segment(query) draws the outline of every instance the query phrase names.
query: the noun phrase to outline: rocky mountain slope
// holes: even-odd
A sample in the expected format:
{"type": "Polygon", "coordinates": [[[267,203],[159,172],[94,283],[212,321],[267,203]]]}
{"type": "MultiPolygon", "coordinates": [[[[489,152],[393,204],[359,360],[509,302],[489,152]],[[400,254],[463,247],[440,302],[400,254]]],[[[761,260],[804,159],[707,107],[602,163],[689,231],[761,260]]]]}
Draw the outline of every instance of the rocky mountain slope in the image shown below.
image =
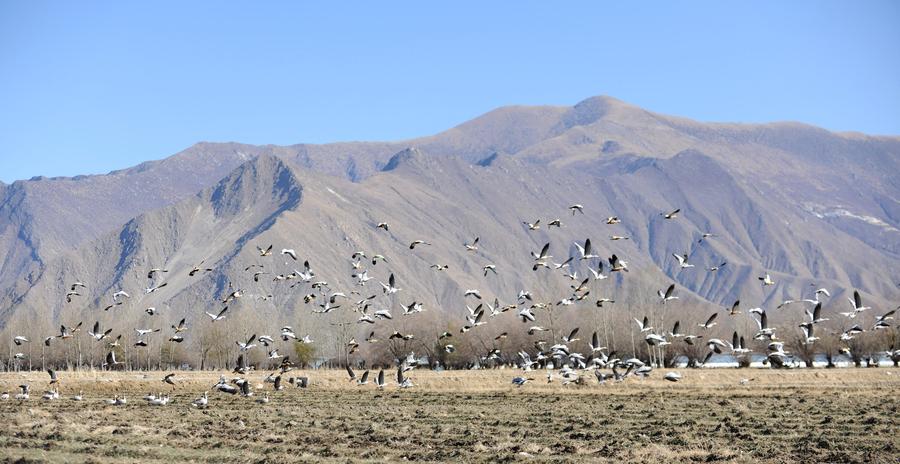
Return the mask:
{"type": "MultiPolygon", "coordinates": [[[[895,173],[900,169],[900,139],[836,133],[794,123],[759,125],[707,124],[651,113],[603,96],[568,107],[504,107],[442,133],[410,141],[277,147],[202,143],[172,157],[101,176],[23,181],[0,187],[0,290],[0,320],[24,311],[64,317],[65,312],[95,311],[107,306],[111,292],[124,288],[136,296],[129,305],[170,307],[168,319],[215,308],[230,284],[254,296],[274,295],[270,300],[245,300],[245,305],[284,315],[297,310],[309,288],[270,280],[273,274],[288,273],[301,266],[276,252],[291,247],[337,290],[354,290],[348,258],[355,250],[384,254],[389,261],[368,268],[377,281],[394,272],[405,291],[387,306],[416,300],[450,312],[464,311],[463,290],[476,287],[487,297],[511,303],[519,289],[528,288],[547,300],[561,297],[572,283],[558,272],[531,271],[529,254],[549,240],[558,262],[575,253],[572,242],[590,237],[601,255],[615,253],[628,259],[634,272],[595,283],[594,294],[625,294],[627,285],[647,290],[678,282],[686,298],[700,305],[726,305],[738,297],[752,305],[776,305],[782,298],[808,296],[811,284],[827,286],[839,297],[857,287],[879,304],[896,297],[900,254],[900,191],[895,173]],[[143,297],[149,267],[168,267],[167,287],[143,297]],[[90,285],[84,296],[66,306],[64,287],[78,279],[90,285]],[[560,218],[564,228],[529,232],[521,222],[560,218]],[[259,263],[266,265],[267,277],[255,283],[244,268],[259,263]],[[688,253],[695,268],[680,270],[670,254],[688,253]],[[215,270],[189,278],[186,272],[201,261],[215,270]],[[677,220],[665,221],[658,213],[678,207],[684,212],[677,220]],[[777,280],[775,287],[762,288],[756,278],[768,272],[777,280]],[[255,247],[275,244],[275,257],[260,258],[255,247]],[[461,244],[481,236],[479,252],[467,252],[461,244]],[[584,203],[586,214],[572,216],[566,208],[573,203],[584,203]],[[482,276],[482,264],[496,263],[499,275],[482,276]],[[703,269],[724,261],[729,265],[714,274],[703,269]],[[417,238],[433,243],[408,250],[409,243],[417,238]],[[605,225],[606,216],[619,216],[622,225],[605,225]],[[382,220],[392,224],[389,233],[373,227],[382,220]],[[436,262],[450,265],[441,273],[428,267],[436,262]],[[704,231],[719,235],[698,243],[704,231]],[[609,241],[611,235],[629,236],[630,240],[609,241]]],[[[362,292],[381,293],[373,280],[362,292]]],[[[579,276],[587,275],[586,263],[578,263],[579,276]]],[[[144,313],[130,311],[137,324],[144,313]]]]}

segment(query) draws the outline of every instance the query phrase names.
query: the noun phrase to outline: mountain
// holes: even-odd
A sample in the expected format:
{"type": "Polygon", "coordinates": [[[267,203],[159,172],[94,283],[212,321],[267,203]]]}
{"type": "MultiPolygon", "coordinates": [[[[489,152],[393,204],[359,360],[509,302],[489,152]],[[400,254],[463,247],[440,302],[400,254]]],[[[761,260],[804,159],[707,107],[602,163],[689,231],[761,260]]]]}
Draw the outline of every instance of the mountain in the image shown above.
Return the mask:
{"type": "MultiPolygon", "coordinates": [[[[0,243],[4,252],[0,276],[0,320],[7,321],[35,313],[53,313],[46,323],[102,311],[114,290],[125,289],[135,296],[129,305],[166,307],[166,320],[217,308],[230,286],[269,300],[243,299],[237,309],[293,318],[309,286],[288,289],[293,282],[272,282],[273,275],[290,273],[308,258],[316,273],[336,290],[354,290],[348,258],[357,250],[386,255],[389,262],[366,266],[377,281],[394,272],[404,292],[382,305],[422,301],[436,312],[465,312],[464,289],[475,288],[508,304],[523,287],[549,300],[561,297],[572,282],[531,270],[529,253],[549,241],[558,262],[575,253],[572,243],[590,237],[600,255],[615,253],[628,259],[633,272],[593,284],[593,292],[617,296],[623,304],[630,288],[647,294],[676,281],[684,298],[703,308],[729,304],[735,299],[770,308],[785,298],[808,296],[812,284],[829,287],[838,302],[855,287],[879,305],[898,297],[895,277],[900,269],[900,186],[894,173],[900,168],[900,138],[835,133],[796,123],[753,125],[703,123],[652,113],[607,97],[595,97],[571,107],[504,107],[434,136],[399,142],[361,142],[281,147],[202,143],[171,157],[105,175],[22,181],[0,186],[0,243]],[[167,287],[143,297],[149,267],[165,267],[167,287]],[[65,287],[78,279],[90,286],[74,303],[64,304],[65,287]],[[262,281],[254,282],[244,268],[260,262],[268,267],[262,281]],[[688,253],[696,268],[679,270],[671,254],[688,253]],[[187,271],[202,261],[215,271],[188,278],[187,271]],[[260,258],[255,246],[275,245],[275,257],[260,258]],[[479,252],[467,253],[461,243],[480,237],[479,252]],[[756,278],[769,272],[778,284],[764,289],[756,278]],[[571,215],[566,208],[573,203],[585,204],[586,215],[571,215]],[[540,218],[545,226],[530,232],[521,223],[540,218]],[[278,253],[283,248],[295,248],[300,264],[278,253]],[[484,276],[480,266],[496,263],[499,275],[484,276]],[[659,212],[682,209],[677,220],[663,220],[659,212]],[[559,216],[565,227],[549,231],[545,223],[559,216]],[[410,251],[407,245],[417,238],[431,242],[410,251]],[[392,224],[389,233],[373,227],[382,220],[392,224]],[[607,215],[621,218],[619,226],[605,225],[607,215]],[[702,268],[727,262],[716,274],[702,268]],[[450,265],[446,272],[429,269],[435,263],[450,265]],[[630,240],[609,241],[611,235],[627,235],[630,240]],[[698,243],[704,231],[718,235],[698,243]]],[[[144,313],[133,309],[123,312],[136,324],[149,323],[144,313]]],[[[584,263],[575,263],[579,276],[589,275],[584,263]]],[[[365,292],[381,293],[373,281],[365,292]]]]}

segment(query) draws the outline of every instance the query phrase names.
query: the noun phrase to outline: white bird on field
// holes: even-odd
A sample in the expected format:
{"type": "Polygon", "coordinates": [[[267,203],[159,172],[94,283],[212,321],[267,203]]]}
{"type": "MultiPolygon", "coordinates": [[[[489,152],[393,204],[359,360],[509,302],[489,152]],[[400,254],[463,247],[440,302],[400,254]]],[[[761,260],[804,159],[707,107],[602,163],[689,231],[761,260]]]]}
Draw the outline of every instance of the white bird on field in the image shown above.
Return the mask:
{"type": "Polygon", "coordinates": [[[384,372],[382,368],[377,375],[375,386],[376,384],[377,388],[382,389],[387,385],[385,381],[384,372]]]}
{"type": "Polygon", "coordinates": [[[196,399],[191,403],[193,407],[196,407],[202,409],[207,407],[208,405],[208,391],[205,391],[202,396],[196,399]]]}
{"type": "Polygon", "coordinates": [[[670,372],[666,374],[665,373],[664,379],[671,382],[677,382],[681,380],[682,379],[682,375],[680,373],[676,372],[670,372]]]}
{"type": "Polygon", "coordinates": [[[512,384],[513,384],[518,387],[521,387],[530,381],[531,381],[535,380],[533,378],[517,377],[519,376],[512,378],[512,384]]]}

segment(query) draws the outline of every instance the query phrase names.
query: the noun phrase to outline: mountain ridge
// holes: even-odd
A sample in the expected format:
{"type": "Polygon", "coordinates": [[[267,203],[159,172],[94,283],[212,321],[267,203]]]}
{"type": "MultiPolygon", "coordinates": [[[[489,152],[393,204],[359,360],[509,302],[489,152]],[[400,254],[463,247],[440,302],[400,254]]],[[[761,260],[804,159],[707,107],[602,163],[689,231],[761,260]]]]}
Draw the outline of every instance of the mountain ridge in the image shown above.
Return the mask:
{"type": "MultiPolygon", "coordinates": [[[[395,197],[408,209],[443,224],[441,217],[423,213],[423,203],[454,217],[466,217],[467,211],[437,199],[444,197],[503,210],[528,197],[537,208],[513,208],[526,216],[545,216],[538,207],[564,208],[566,202],[585,202],[593,215],[620,215],[632,241],[625,249],[656,283],[665,276],[686,286],[699,299],[718,303],[740,295],[767,302],[800,291],[800,281],[826,280],[844,288],[858,287],[875,298],[892,296],[892,284],[856,261],[875,263],[890,274],[900,263],[900,182],[884,174],[900,167],[900,138],[844,136],[810,126],[710,124],[653,113],[608,97],[595,97],[571,107],[503,107],[433,136],[399,142],[355,142],[293,146],[199,143],[175,155],[102,176],[17,182],[0,186],[0,243],[5,251],[0,263],[0,312],[9,312],[60,256],[97,247],[96,241],[130,224],[134,218],[148,212],[164,210],[216,186],[241,192],[240,185],[221,184],[229,178],[257,184],[250,170],[235,177],[235,170],[254,165],[264,179],[283,173],[283,189],[266,192],[268,201],[280,196],[290,205],[266,221],[259,218],[240,245],[228,249],[237,257],[249,242],[286,220],[302,228],[293,213],[298,207],[318,216],[336,233],[348,226],[359,238],[377,239],[362,230],[394,215],[392,207],[380,205],[385,217],[360,220],[341,213],[339,224],[329,218],[360,198],[378,205],[377,196],[395,197]],[[730,229],[729,246],[740,253],[716,245],[696,256],[713,260],[714,252],[742,265],[734,275],[724,274],[720,281],[674,272],[670,253],[685,248],[684,235],[721,227],[730,229]],[[676,235],[651,219],[664,208],[682,207],[685,225],[676,235]],[[785,276],[787,282],[766,296],[750,282],[763,270],[785,276]],[[324,192],[309,191],[306,185],[318,185],[324,192]],[[565,198],[551,192],[553,188],[570,194],[565,198]],[[308,193],[317,199],[303,208],[308,193]]],[[[481,210],[473,221],[486,230],[535,219],[481,210]]],[[[605,226],[592,217],[583,233],[608,252],[605,226]]],[[[431,233],[454,235],[441,249],[451,250],[454,243],[472,239],[454,230],[460,225],[449,223],[431,233]]],[[[260,191],[218,206],[232,215],[244,211],[260,191]]],[[[471,280],[452,271],[455,282],[431,288],[444,298],[471,280]]],[[[220,275],[215,287],[220,291],[230,280],[220,275]]],[[[178,233],[160,226],[162,235],[178,233]]],[[[501,284],[503,291],[511,291],[512,283],[501,284]]],[[[316,258],[330,259],[322,249],[316,258]]]]}

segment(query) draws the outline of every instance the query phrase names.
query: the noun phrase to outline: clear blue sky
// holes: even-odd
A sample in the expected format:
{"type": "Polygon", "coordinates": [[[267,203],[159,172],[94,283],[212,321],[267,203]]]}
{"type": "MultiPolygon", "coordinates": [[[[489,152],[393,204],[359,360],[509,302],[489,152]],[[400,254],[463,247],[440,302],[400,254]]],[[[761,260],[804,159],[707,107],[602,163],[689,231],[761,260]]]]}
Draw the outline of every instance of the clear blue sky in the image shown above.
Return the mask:
{"type": "Polygon", "coordinates": [[[712,121],[746,121],[799,120],[832,129],[900,135],[900,1],[657,2],[579,2],[562,6],[560,2],[420,2],[324,2],[332,6],[307,6],[297,2],[240,2],[83,2],[3,1],[0,5],[0,180],[7,182],[32,176],[99,173],[174,154],[198,141],[233,141],[282,144],[347,140],[392,140],[436,133],[503,104],[573,104],[589,96],[607,94],[655,111],[712,121]]]}

